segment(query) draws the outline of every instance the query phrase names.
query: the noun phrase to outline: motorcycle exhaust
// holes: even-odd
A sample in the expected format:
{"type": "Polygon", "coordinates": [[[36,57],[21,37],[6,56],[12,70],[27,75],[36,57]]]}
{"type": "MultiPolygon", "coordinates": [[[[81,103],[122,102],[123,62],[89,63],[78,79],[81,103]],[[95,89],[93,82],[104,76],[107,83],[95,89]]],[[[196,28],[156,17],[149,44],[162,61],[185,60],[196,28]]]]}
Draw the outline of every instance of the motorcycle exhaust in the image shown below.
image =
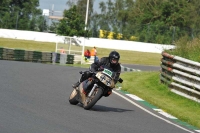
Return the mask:
{"type": "Polygon", "coordinates": [[[98,85],[96,84],[95,83],[89,94],[88,93],[88,97],[92,97],[91,96],[94,90],[98,85]]]}

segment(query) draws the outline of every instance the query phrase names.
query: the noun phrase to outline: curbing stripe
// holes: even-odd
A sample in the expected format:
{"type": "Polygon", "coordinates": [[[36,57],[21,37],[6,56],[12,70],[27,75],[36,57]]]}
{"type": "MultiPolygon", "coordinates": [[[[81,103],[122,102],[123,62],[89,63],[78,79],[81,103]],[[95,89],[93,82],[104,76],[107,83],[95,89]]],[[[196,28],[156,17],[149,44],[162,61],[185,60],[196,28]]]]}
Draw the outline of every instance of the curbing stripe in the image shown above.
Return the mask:
{"type": "Polygon", "coordinates": [[[157,107],[145,101],[138,101],[147,107],[152,108],[150,109],[156,108],[157,110],[157,107]]]}
{"type": "MultiPolygon", "coordinates": [[[[181,126],[177,126],[179,125],[186,127],[189,129],[193,130],[199,133],[200,133],[200,129],[189,124],[180,120],[173,116],[165,112],[161,109],[160,109],[153,105],[147,102],[135,95],[129,93],[129,92],[118,89],[116,89],[126,95],[132,99],[141,103],[147,107],[148,107],[162,115],[172,120],[173,121],[175,121],[173,122],[179,124],[177,125],[176,125],[176,126],[186,131],[190,132],[192,132],[187,130],[183,128],[179,127],[181,126]]],[[[120,96],[121,95],[116,93],[118,92],[114,93],[116,94],[125,99],[130,102],[130,101],[122,96],[120,96]]],[[[138,104],[137,107],[141,108],[142,109],[138,104]]],[[[153,115],[154,116],[158,117],[159,116],[153,115]]],[[[147,111],[146,111],[146,112],[150,113],[147,111]]],[[[144,108],[143,110],[145,110],[144,108]]],[[[165,119],[164,121],[166,121],[165,119]]],[[[176,124],[174,124],[172,124],[174,125],[176,124]]]]}
{"type": "Polygon", "coordinates": [[[155,109],[154,107],[153,111],[154,110],[168,118],[173,119],[177,119],[177,118],[165,112],[161,109],[155,109]]]}
{"type": "Polygon", "coordinates": [[[139,101],[144,101],[144,100],[140,98],[135,95],[129,94],[125,94],[127,95],[133,99],[139,101]]]}
{"type": "Polygon", "coordinates": [[[179,123],[179,124],[187,127],[187,128],[195,130],[195,131],[199,129],[198,128],[188,124],[188,123],[182,121],[178,119],[173,119],[174,122],[179,123]]]}

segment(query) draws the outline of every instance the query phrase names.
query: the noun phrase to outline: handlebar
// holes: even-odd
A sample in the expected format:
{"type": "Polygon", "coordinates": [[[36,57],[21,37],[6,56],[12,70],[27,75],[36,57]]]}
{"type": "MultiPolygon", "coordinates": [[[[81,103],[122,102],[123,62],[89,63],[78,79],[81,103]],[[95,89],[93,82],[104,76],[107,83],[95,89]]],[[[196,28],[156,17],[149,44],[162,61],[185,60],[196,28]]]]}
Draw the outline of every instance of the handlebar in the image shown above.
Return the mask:
{"type": "MultiPolygon", "coordinates": [[[[93,74],[94,74],[98,72],[86,71],[93,74]]],[[[81,71],[78,73],[83,74],[84,74],[84,71],[81,71]]]]}

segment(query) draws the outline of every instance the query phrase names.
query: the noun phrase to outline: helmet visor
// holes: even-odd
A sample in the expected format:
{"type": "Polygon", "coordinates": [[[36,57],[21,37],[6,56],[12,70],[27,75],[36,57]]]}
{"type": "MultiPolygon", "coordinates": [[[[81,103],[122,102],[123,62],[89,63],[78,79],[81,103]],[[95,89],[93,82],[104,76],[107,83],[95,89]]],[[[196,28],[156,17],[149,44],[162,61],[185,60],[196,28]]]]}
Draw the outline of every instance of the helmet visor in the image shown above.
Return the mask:
{"type": "Polygon", "coordinates": [[[117,64],[118,63],[118,59],[114,58],[112,58],[111,61],[112,64],[117,64]]]}

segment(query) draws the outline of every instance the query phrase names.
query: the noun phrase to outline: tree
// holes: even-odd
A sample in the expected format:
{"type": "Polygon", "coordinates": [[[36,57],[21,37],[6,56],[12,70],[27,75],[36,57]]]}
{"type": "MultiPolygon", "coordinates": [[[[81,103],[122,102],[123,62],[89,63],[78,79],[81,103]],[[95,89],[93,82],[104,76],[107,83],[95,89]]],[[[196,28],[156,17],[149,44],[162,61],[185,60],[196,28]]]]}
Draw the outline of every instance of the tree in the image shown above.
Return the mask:
{"type": "Polygon", "coordinates": [[[59,26],[58,24],[57,34],[67,36],[84,36],[85,34],[84,28],[85,26],[84,21],[81,16],[77,11],[77,6],[75,5],[73,6],[68,10],[65,10],[64,13],[64,18],[61,20],[60,21],[59,26]]]}
{"type": "MultiPolygon", "coordinates": [[[[130,16],[129,15],[130,10],[132,10],[134,2],[133,0],[118,0],[112,1],[114,0],[109,0],[106,2],[100,2],[99,5],[100,10],[101,10],[100,14],[95,15],[98,16],[99,16],[99,20],[98,25],[100,28],[100,29],[108,31],[112,31],[117,34],[114,34],[114,37],[116,37],[117,37],[118,33],[124,34],[123,35],[124,38],[129,38],[131,29],[127,26],[130,26],[128,22],[130,16]]],[[[116,39],[118,38],[115,38],[116,39]]]]}
{"type": "MultiPolygon", "coordinates": [[[[79,15],[83,18],[81,19],[85,21],[86,15],[87,1],[88,0],[68,0],[67,4],[70,8],[74,6],[75,4],[77,9],[78,14],[81,14],[79,15]]],[[[94,0],[89,0],[89,5],[88,16],[87,25],[85,26],[90,27],[91,20],[93,13],[93,6],[94,0]]]]}
{"type": "Polygon", "coordinates": [[[37,22],[38,17],[35,16],[41,15],[41,10],[37,8],[39,5],[39,0],[1,0],[0,3],[0,24],[1,28],[15,29],[26,30],[33,30],[38,28],[33,26],[37,26],[37,24],[33,24],[37,22]]]}
{"type": "Polygon", "coordinates": [[[52,21],[52,23],[49,28],[50,32],[56,33],[58,25],[59,25],[59,23],[55,21],[52,21]]]}
{"type": "Polygon", "coordinates": [[[97,15],[99,18],[99,19],[98,23],[99,29],[103,30],[104,34],[104,37],[107,38],[109,30],[110,31],[111,31],[110,18],[109,16],[107,7],[105,1],[104,3],[103,1],[99,3],[99,7],[101,11],[101,13],[97,15]]]}
{"type": "Polygon", "coordinates": [[[150,42],[156,42],[159,40],[158,44],[159,43],[163,43],[168,44],[172,42],[172,37],[175,31],[173,27],[179,27],[177,28],[176,29],[176,36],[174,36],[178,39],[182,36],[191,36],[193,33],[193,28],[200,28],[199,25],[199,10],[200,2],[197,0],[162,0],[164,1],[156,0],[136,0],[135,4],[135,8],[132,10],[133,18],[135,18],[135,22],[138,24],[143,24],[147,25],[141,30],[140,28],[140,32],[136,32],[138,36],[146,36],[145,41],[150,42]],[[165,39],[168,38],[167,40],[165,39]]]}
{"type": "Polygon", "coordinates": [[[93,38],[94,37],[99,37],[99,28],[98,30],[99,26],[98,25],[99,21],[99,17],[97,13],[96,13],[92,16],[90,26],[93,38]]]}

